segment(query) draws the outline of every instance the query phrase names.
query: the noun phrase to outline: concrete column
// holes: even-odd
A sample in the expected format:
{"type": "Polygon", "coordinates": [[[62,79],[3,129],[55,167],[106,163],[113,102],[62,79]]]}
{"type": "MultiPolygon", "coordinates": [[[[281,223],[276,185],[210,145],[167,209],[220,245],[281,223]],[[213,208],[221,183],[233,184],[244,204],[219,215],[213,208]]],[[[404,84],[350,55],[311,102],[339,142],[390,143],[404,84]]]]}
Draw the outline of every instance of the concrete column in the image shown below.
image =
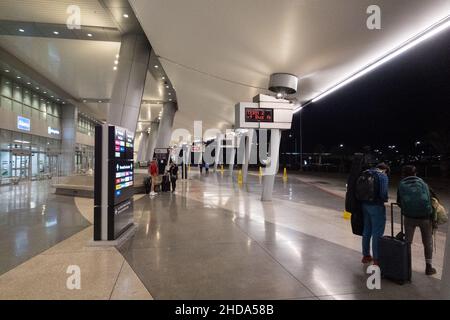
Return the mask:
{"type": "Polygon", "coordinates": [[[214,168],[214,172],[217,172],[222,151],[222,141],[225,135],[218,133],[216,137],[216,141],[215,158],[214,168]]]}
{"type": "Polygon", "coordinates": [[[159,131],[159,122],[152,122],[151,127],[150,133],[148,139],[148,147],[147,145],[145,160],[151,161],[153,158],[159,131]]]}
{"type": "Polygon", "coordinates": [[[243,183],[247,183],[248,172],[248,168],[251,157],[252,148],[254,136],[255,134],[255,130],[251,129],[249,129],[247,133],[242,137],[242,141],[244,150],[242,165],[243,183]]]}
{"type": "Polygon", "coordinates": [[[149,135],[147,132],[141,132],[139,135],[139,144],[137,157],[137,161],[140,162],[148,160],[146,158],[147,149],[148,145],[149,135]]]}
{"type": "Polygon", "coordinates": [[[150,45],[145,35],[127,34],[122,37],[120,53],[119,63],[110,106],[107,119],[109,124],[121,126],[135,133],[138,118],[147,75],[151,49],[150,45]]]}
{"type": "Polygon", "coordinates": [[[178,109],[177,104],[173,102],[169,102],[164,104],[163,108],[163,112],[161,120],[159,124],[158,137],[156,143],[156,148],[169,148],[172,136],[173,124],[176,113],[178,109]]]}
{"type": "Polygon", "coordinates": [[[64,105],[62,108],[62,117],[61,122],[62,134],[61,151],[62,155],[61,164],[62,175],[72,175],[75,170],[75,159],[76,137],[78,122],[78,110],[76,106],[70,105],[64,105]]]}
{"type": "Polygon", "coordinates": [[[441,298],[443,299],[450,300],[450,223],[448,223],[448,229],[446,237],[446,243],[444,257],[444,262],[441,281],[441,298]]]}
{"type": "Polygon", "coordinates": [[[273,189],[276,175],[278,171],[279,167],[279,153],[281,138],[281,130],[277,129],[270,129],[271,136],[270,149],[269,148],[270,165],[265,168],[263,172],[263,180],[262,201],[272,201],[273,189]]]}
{"type": "Polygon", "coordinates": [[[233,147],[230,152],[229,167],[230,175],[233,175],[234,168],[236,155],[237,151],[236,147],[233,147]]]}

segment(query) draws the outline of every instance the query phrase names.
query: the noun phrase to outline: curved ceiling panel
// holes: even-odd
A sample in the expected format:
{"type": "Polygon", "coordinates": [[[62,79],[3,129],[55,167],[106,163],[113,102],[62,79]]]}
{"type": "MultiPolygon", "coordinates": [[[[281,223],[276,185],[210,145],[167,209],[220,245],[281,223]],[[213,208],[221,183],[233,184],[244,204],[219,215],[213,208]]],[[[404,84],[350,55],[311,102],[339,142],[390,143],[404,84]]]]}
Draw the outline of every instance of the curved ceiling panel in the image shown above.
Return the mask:
{"type": "Polygon", "coordinates": [[[267,88],[270,74],[276,72],[287,72],[296,74],[301,78],[299,99],[304,102],[309,100],[325,90],[386,53],[446,16],[450,11],[450,1],[446,0],[381,0],[377,1],[382,13],[382,30],[369,30],[366,25],[368,5],[374,4],[372,0],[342,0],[338,1],[320,0],[250,0],[242,1],[196,0],[183,1],[169,0],[129,0],[155,51],[161,58],[162,63],[177,92],[180,111],[176,120],[176,126],[192,127],[192,119],[204,120],[207,126],[231,126],[234,121],[234,103],[249,100],[258,92],[265,91],[254,87],[267,88]]]}

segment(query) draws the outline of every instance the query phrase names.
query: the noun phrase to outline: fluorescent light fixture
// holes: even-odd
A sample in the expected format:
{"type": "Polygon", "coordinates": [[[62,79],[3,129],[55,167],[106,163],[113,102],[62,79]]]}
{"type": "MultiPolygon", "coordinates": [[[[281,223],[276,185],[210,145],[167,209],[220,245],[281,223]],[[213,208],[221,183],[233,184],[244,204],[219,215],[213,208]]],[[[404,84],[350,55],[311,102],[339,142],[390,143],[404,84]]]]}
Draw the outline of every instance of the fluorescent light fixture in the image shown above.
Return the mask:
{"type": "Polygon", "coordinates": [[[5,71],[5,73],[9,73],[10,72],[7,68],[5,71]]]}
{"type": "Polygon", "coordinates": [[[450,18],[446,16],[446,18],[442,20],[413,37],[397,48],[389,52],[378,60],[370,64],[361,70],[355,73],[346,79],[334,86],[328,89],[324,92],[313,99],[312,104],[320,100],[355,80],[374,70],[375,69],[405,52],[443,31],[450,27],[450,18]]]}
{"type": "Polygon", "coordinates": [[[89,37],[93,37],[93,34],[89,33],[86,35],[89,37]]]}
{"type": "Polygon", "coordinates": [[[114,66],[113,69],[115,72],[117,70],[117,66],[114,66]]]}
{"type": "Polygon", "coordinates": [[[124,14],[123,17],[125,18],[129,18],[129,15],[128,14],[124,14]]]}
{"type": "Polygon", "coordinates": [[[31,85],[31,82],[27,82],[27,85],[31,85]]]}
{"type": "Polygon", "coordinates": [[[53,34],[58,35],[59,35],[59,32],[58,31],[54,31],[53,34]]]}
{"type": "Polygon", "coordinates": [[[17,79],[21,79],[21,77],[19,76],[17,76],[17,79]]]}
{"type": "Polygon", "coordinates": [[[19,32],[24,33],[25,31],[25,30],[21,28],[20,27],[19,32]]]}
{"type": "Polygon", "coordinates": [[[157,65],[155,65],[154,68],[158,69],[160,67],[157,65]]]}

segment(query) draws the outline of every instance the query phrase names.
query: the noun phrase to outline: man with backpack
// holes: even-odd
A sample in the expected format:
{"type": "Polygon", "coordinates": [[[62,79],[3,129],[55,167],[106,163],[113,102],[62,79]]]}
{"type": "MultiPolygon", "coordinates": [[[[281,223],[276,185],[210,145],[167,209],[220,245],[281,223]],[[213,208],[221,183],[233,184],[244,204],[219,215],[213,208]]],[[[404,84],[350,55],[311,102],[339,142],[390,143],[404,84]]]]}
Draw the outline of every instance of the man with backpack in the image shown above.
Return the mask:
{"type": "Polygon", "coordinates": [[[426,275],[435,275],[437,270],[432,267],[433,249],[433,218],[432,193],[429,187],[421,178],[417,177],[416,167],[411,165],[402,167],[402,174],[403,180],[400,182],[397,193],[397,202],[400,207],[405,218],[405,238],[407,242],[412,244],[416,227],[420,227],[426,263],[426,275]]]}
{"type": "Polygon", "coordinates": [[[386,222],[386,212],[385,203],[388,202],[388,189],[389,181],[388,176],[390,169],[388,165],[384,163],[380,163],[374,168],[364,171],[358,179],[356,183],[356,199],[361,202],[364,224],[362,243],[362,252],[363,254],[362,263],[366,264],[372,262],[378,266],[378,241],[384,234],[386,222]],[[370,253],[371,241],[372,241],[373,258],[370,253]]]}

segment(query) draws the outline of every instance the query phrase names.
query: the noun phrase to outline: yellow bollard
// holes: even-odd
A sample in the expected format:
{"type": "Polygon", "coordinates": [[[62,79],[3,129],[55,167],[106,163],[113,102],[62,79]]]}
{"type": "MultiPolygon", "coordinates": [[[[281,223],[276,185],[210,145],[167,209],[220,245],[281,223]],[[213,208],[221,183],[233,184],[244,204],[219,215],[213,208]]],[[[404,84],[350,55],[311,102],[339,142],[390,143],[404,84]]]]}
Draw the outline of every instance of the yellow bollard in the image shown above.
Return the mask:
{"type": "Polygon", "coordinates": [[[238,177],[238,184],[241,185],[243,184],[243,175],[242,170],[239,170],[238,177]]]}
{"type": "Polygon", "coordinates": [[[224,167],[225,166],[221,165],[221,169],[220,170],[223,175],[224,172],[224,167]]]}
{"type": "Polygon", "coordinates": [[[262,177],[263,175],[262,167],[259,167],[259,176],[262,177]]]}
{"type": "Polygon", "coordinates": [[[345,220],[350,220],[351,218],[351,213],[344,210],[343,217],[345,220]]]}
{"type": "Polygon", "coordinates": [[[288,169],[284,168],[283,179],[285,182],[288,180],[287,170],[288,169]]]}

